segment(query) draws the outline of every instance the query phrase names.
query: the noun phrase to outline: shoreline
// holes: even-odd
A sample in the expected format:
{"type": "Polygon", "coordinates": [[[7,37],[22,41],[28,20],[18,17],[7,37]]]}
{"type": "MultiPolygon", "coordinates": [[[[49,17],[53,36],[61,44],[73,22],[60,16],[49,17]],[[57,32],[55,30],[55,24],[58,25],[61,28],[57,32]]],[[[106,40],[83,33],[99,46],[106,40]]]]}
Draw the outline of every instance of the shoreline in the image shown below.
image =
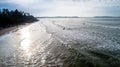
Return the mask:
{"type": "Polygon", "coordinates": [[[1,36],[10,32],[11,31],[18,30],[18,27],[20,26],[13,26],[15,27],[11,27],[5,28],[0,30],[0,36],[1,36]]]}
{"type": "Polygon", "coordinates": [[[16,31],[20,29],[18,28],[22,29],[20,27],[26,26],[31,24],[32,23],[36,22],[34,21],[28,21],[23,24],[15,25],[11,27],[2,28],[1,26],[0,31],[0,36],[4,35],[5,34],[10,32],[11,31],[16,31]]]}
{"type": "Polygon", "coordinates": [[[21,29],[26,26],[30,25],[30,22],[29,24],[19,25],[11,27],[1,29],[0,32],[0,36],[7,34],[10,32],[15,32],[19,30],[20,29],[21,29]]]}

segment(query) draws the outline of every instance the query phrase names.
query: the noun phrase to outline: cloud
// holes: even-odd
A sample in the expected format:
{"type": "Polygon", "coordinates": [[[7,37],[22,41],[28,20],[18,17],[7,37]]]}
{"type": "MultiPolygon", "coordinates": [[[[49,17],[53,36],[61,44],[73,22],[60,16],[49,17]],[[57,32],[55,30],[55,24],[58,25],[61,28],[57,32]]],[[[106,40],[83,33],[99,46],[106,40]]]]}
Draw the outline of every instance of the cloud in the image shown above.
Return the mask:
{"type": "MultiPolygon", "coordinates": [[[[102,15],[106,15],[106,14],[108,15],[112,13],[113,16],[115,14],[116,15],[113,11],[113,10],[117,12],[119,12],[120,10],[118,6],[120,6],[119,2],[120,4],[120,1],[118,0],[112,1],[108,0],[104,1],[106,0],[3,0],[5,1],[0,1],[0,2],[5,3],[3,2],[16,5],[17,7],[18,8],[25,11],[29,12],[37,16],[89,16],[102,15]]],[[[117,15],[119,15],[118,13],[117,15]]]]}

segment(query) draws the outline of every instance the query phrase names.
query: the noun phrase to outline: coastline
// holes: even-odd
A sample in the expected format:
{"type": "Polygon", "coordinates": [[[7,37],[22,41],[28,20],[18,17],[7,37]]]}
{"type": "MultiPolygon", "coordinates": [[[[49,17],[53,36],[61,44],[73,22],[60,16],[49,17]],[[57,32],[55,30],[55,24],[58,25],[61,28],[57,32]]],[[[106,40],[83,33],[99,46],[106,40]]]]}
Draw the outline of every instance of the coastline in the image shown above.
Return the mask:
{"type": "Polygon", "coordinates": [[[18,26],[13,26],[15,27],[11,27],[5,28],[0,30],[0,36],[4,35],[5,34],[10,32],[11,31],[17,30],[18,28],[18,26]]]}
{"type": "Polygon", "coordinates": [[[16,31],[22,28],[19,27],[30,25],[30,24],[36,22],[34,21],[28,21],[26,22],[22,23],[24,24],[15,25],[11,27],[2,28],[1,26],[0,31],[0,36],[4,35],[5,34],[10,32],[11,31],[16,31]]]}

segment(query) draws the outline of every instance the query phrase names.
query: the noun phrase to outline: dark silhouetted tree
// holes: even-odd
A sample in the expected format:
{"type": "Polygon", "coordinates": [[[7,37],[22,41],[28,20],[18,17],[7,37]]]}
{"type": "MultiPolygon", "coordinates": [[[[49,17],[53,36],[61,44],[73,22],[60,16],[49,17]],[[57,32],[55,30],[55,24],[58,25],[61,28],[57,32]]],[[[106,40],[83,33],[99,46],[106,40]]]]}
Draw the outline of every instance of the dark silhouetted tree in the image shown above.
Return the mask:
{"type": "Polygon", "coordinates": [[[0,28],[3,27],[7,27],[15,25],[17,25],[25,23],[29,21],[30,22],[37,21],[37,19],[28,13],[22,12],[23,11],[19,11],[16,9],[17,10],[13,10],[9,11],[8,9],[3,9],[1,10],[0,8],[0,28]]]}

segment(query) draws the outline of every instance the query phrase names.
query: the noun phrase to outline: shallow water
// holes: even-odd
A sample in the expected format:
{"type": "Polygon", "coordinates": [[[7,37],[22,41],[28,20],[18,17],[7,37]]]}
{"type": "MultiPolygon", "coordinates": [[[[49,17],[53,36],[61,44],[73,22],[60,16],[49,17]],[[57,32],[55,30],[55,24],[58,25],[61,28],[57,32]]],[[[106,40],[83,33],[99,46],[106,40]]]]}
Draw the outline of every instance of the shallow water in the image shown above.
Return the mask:
{"type": "Polygon", "coordinates": [[[0,36],[0,67],[47,67],[120,67],[120,18],[42,18],[39,22],[33,23],[18,30],[4,35],[0,36]]]}

